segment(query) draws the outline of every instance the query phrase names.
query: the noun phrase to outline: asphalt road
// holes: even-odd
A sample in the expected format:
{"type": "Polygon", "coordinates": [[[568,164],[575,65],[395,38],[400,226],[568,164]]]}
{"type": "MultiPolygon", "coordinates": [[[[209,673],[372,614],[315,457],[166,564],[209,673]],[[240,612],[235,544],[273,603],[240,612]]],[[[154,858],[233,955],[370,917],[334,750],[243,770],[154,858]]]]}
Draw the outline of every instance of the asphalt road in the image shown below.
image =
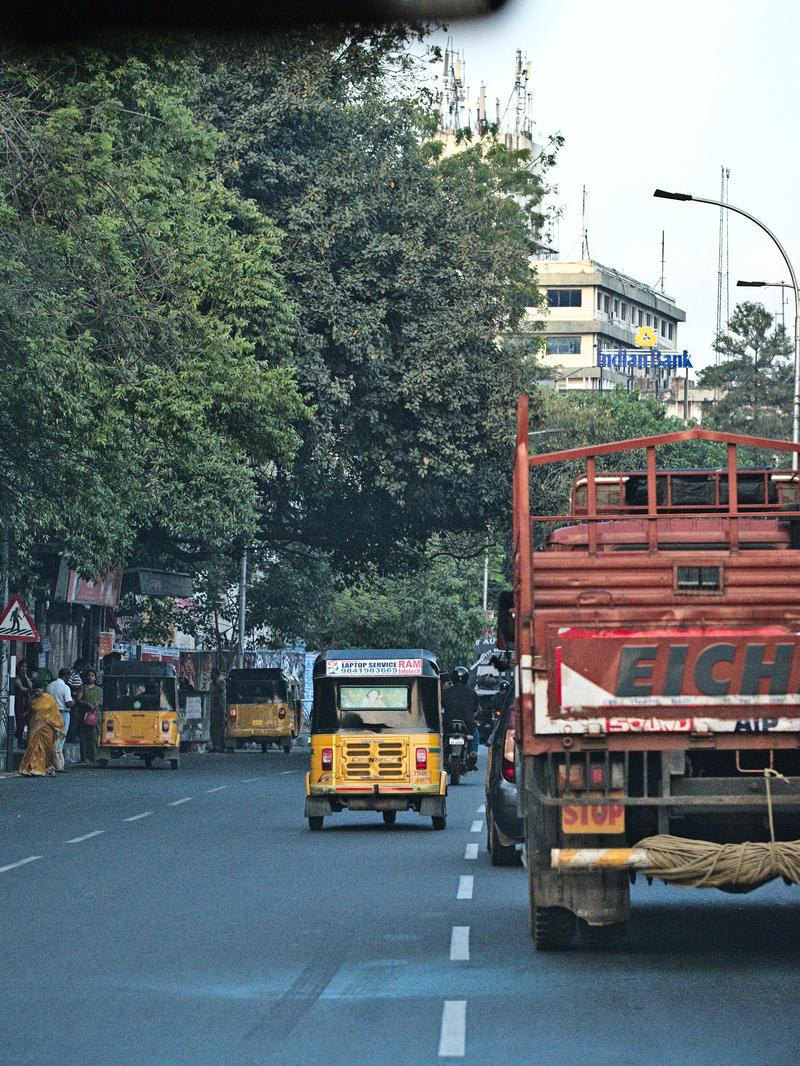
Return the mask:
{"type": "Polygon", "coordinates": [[[305,754],[188,755],[180,772],[123,765],[103,771],[80,768],[47,780],[0,779],[0,971],[4,993],[0,1010],[0,1062],[7,1064],[209,1066],[242,1064],[348,1066],[417,1066],[451,1057],[478,1066],[604,1064],[788,1064],[800,1062],[800,893],[774,883],[745,897],[635,885],[632,932],[624,950],[534,955],[527,933],[524,870],[490,868],[484,847],[482,778],[470,774],[448,797],[448,829],[437,833],[419,816],[402,813],[390,828],[375,814],[334,815],[320,834],[310,834],[302,817],[305,754]]]}

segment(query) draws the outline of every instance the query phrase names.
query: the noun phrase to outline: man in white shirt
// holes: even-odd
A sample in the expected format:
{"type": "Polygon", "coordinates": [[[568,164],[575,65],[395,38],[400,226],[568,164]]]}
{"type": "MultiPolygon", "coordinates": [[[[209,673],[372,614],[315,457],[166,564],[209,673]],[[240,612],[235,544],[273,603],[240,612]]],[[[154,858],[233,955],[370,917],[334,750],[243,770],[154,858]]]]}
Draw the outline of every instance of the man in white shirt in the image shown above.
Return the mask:
{"type": "MultiPolygon", "coordinates": [[[[46,692],[53,696],[56,702],[64,723],[64,734],[65,738],[70,723],[71,711],[74,702],[72,691],[68,683],[70,672],[69,668],[62,668],[59,672],[58,677],[47,686],[46,692]]],[[[64,740],[63,738],[57,742],[59,751],[63,752],[64,740]]]]}

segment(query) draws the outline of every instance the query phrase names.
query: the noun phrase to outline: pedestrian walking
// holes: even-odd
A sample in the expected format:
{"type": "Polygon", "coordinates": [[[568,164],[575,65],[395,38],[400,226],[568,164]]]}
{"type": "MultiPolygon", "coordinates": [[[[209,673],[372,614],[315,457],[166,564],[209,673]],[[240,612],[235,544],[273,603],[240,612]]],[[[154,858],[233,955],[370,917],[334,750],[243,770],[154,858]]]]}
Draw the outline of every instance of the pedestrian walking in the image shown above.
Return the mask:
{"type": "Polygon", "coordinates": [[[65,667],[60,670],[57,678],[47,686],[47,694],[53,697],[62,716],[63,734],[57,741],[57,751],[63,757],[64,742],[70,725],[71,713],[74,702],[71,689],[68,683],[71,671],[65,667]]]}
{"type": "Polygon", "coordinates": [[[94,763],[97,756],[97,746],[102,698],[102,689],[97,683],[95,672],[89,669],[82,676],[82,691],[77,703],[78,712],[80,719],[79,733],[80,751],[80,761],[94,763]]]}
{"type": "Polygon", "coordinates": [[[63,743],[64,730],[63,718],[55,697],[49,693],[45,693],[41,684],[37,681],[34,685],[30,707],[28,745],[19,767],[20,775],[40,777],[54,774],[57,760],[57,746],[59,742],[63,743]]]}
{"type": "Polygon", "coordinates": [[[25,729],[28,724],[29,707],[33,688],[33,681],[29,675],[26,662],[22,660],[18,666],[14,683],[15,705],[15,733],[18,747],[23,748],[25,729]]]}

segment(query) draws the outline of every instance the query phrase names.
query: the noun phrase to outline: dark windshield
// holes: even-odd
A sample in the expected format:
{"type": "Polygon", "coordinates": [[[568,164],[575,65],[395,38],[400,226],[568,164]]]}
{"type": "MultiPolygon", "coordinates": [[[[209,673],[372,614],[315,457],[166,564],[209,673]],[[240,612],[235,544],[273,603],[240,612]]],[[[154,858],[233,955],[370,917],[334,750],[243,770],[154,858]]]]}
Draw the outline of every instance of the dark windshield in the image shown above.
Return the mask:
{"type": "Polygon", "coordinates": [[[314,707],[312,713],[312,733],[345,731],[411,733],[440,732],[440,716],[438,694],[438,679],[434,678],[341,680],[320,677],[315,683],[314,707]]]}
{"type": "Polygon", "coordinates": [[[227,699],[229,703],[285,702],[287,698],[287,687],[285,681],[278,679],[269,679],[251,680],[229,680],[227,688],[227,699]]]}
{"type": "Polygon", "coordinates": [[[108,711],[138,711],[175,710],[175,680],[171,678],[107,678],[104,683],[104,709],[108,711]]]}

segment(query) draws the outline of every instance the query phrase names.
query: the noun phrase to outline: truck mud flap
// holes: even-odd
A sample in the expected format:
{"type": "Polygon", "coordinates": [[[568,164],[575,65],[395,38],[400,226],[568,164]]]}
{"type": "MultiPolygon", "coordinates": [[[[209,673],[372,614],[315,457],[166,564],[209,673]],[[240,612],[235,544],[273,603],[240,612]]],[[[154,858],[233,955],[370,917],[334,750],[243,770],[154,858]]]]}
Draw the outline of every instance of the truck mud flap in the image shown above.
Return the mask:
{"type": "Polygon", "coordinates": [[[564,907],[590,924],[604,925],[626,921],[629,916],[630,879],[627,871],[562,872],[553,870],[530,871],[531,886],[536,904],[542,907],[564,907]]]}

